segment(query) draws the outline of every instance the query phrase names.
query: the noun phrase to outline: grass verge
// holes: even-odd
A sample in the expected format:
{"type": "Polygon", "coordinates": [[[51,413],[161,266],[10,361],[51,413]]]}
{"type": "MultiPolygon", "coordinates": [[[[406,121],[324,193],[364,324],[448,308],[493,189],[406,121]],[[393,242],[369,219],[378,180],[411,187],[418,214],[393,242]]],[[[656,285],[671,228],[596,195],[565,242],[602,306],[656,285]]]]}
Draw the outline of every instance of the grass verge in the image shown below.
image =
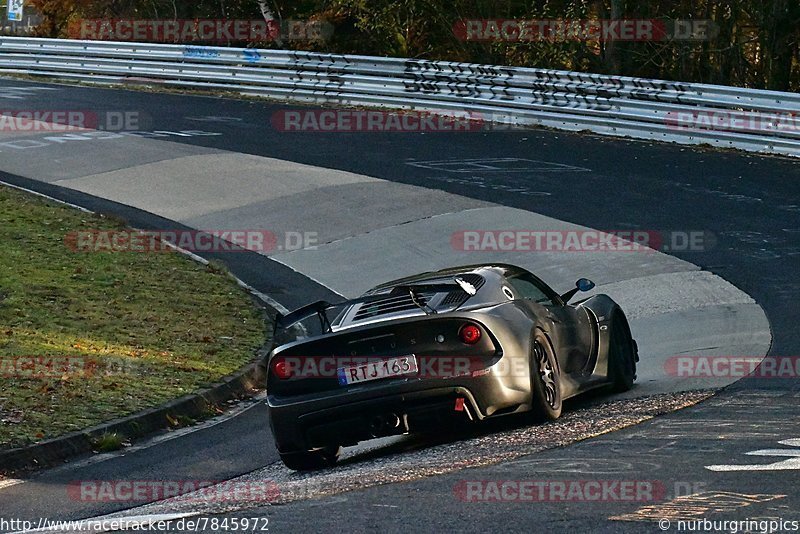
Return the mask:
{"type": "Polygon", "coordinates": [[[265,341],[264,315],[231,277],[216,266],[205,267],[175,252],[74,252],[64,241],[69,233],[84,230],[123,230],[122,222],[66,207],[42,198],[0,186],[0,385],[0,448],[7,449],[62,435],[145,409],[198,390],[248,363],[265,341]]]}

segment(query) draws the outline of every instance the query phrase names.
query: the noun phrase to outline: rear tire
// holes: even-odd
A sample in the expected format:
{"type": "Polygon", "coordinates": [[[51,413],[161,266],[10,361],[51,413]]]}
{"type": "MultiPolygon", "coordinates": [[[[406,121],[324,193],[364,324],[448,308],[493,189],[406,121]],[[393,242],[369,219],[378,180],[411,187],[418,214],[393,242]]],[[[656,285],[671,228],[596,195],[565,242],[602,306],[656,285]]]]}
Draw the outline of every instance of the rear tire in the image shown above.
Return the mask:
{"type": "Polygon", "coordinates": [[[555,355],[549,342],[543,334],[537,332],[532,341],[530,361],[530,375],[532,402],[532,415],[534,420],[538,422],[557,419],[561,415],[562,403],[559,369],[555,355]]]}
{"type": "Polygon", "coordinates": [[[297,471],[305,471],[321,469],[335,465],[341,451],[341,447],[328,447],[309,451],[302,451],[286,453],[279,453],[282,462],[290,469],[297,471]]]}
{"type": "Polygon", "coordinates": [[[614,392],[624,392],[632,389],[636,376],[636,361],[638,361],[638,346],[632,337],[627,319],[621,310],[616,310],[612,316],[609,349],[608,375],[614,392]]]}

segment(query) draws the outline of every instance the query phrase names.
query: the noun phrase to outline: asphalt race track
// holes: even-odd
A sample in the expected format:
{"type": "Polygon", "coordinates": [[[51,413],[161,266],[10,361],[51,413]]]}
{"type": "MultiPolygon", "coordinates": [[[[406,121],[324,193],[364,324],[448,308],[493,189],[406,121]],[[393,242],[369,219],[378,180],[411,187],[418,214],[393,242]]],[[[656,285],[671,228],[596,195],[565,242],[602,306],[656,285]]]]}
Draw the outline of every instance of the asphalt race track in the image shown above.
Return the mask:
{"type": "Polygon", "coordinates": [[[393,439],[348,450],[341,467],[301,476],[282,467],[270,441],[265,409],[259,401],[240,407],[238,413],[181,435],[157,437],[121,454],[81,459],[17,483],[0,481],[0,510],[22,519],[154,516],[161,514],[268,518],[270,531],[450,530],[481,531],[501,523],[514,532],[537,528],[660,531],[659,519],[799,519],[797,487],[800,386],[797,378],[729,377],[690,379],[670,373],[668,362],[676,355],[764,357],[772,365],[800,354],[797,274],[800,270],[800,174],[796,161],[734,152],[720,152],[543,130],[431,133],[357,133],[283,132],[273,126],[274,113],[292,107],[257,101],[47,84],[5,79],[0,82],[3,109],[129,111],[141,116],[140,131],[68,133],[0,132],[0,180],[98,211],[114,212],[142,229],[268,229],[280,238],[272,251],[205,254],[225,262],[237,276],[289,309],[319,298],[355,295],[382,280],[453,264],[502,261],[530,268],[557,289],[567,290],[580,275],[591,278],[626,309],[642,355],[637,386],[626,396],[590,398],[570,403],[561,421],[537,427],[511,418],[457,437],[393,439]],[[276,483],[282,496],[275,502],[210,503],[186,498],[154,503],[87,502],[69,497],[66,487],[75,480],[230,480],[276,483]],[[507,230],[584,231],[647,231],[665,237],[659,251],[588,253],[462,250],[454,236],[465,231],[507,230]],[[473,502],[470,489],[505,480],[606,480],[647,482],[660,496],[630,501],[473,502]],[[286,233],[313,235],[315,248],[289,250],[286,233]],[[688,250],[671,236],[703,235],[702,245],[688,250]],[[776,468],[729,467],[780,463],[776,468]],[[697,402],[692,408],[650,419],[697,402]],[[727,388],[707,400],[709,389],[727,388]]]}

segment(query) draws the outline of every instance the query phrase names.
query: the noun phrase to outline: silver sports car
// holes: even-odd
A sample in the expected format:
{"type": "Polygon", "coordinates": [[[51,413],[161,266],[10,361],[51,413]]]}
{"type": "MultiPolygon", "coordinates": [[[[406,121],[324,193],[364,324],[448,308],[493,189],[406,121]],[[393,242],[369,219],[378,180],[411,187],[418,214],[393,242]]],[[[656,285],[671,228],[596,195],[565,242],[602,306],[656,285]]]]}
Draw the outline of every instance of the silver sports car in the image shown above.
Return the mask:
{"type": "Polygon", "coordinates": [[[320,301],[276,319],[276,342],[267,364],[267,390],[271,424],[279,454],[288,467],[298,470],[314,469],[335,463],[341,447],[378,437],[435,430],[454,420],[476,421],[505,414],[529,411],[536,420],[559,418],[563,400],[599,387],[623,392],[633,386],[639,353],[623,311],[608,295],[599,294],[570,304],[577,292],[593,290],[594,284],[583,277],[566,294],[557,293],[536,276],[521,268],[503,263],[456,267],[400,279],[375,287],[360,298],[335,304],[320,301]]]}

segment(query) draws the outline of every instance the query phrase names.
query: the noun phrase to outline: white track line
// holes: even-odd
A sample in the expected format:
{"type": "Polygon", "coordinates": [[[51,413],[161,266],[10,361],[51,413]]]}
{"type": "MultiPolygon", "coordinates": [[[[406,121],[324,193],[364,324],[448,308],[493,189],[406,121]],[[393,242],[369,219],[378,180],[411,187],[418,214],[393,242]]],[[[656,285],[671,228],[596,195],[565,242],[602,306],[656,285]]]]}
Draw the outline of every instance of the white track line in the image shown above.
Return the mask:
{"type": "Polygon", "coordinates": [[[5,480],[0,480],[0,490],[7,488],[24,483],[25,481],[26,480],[12,479],[3,479],[5,480]]]}

